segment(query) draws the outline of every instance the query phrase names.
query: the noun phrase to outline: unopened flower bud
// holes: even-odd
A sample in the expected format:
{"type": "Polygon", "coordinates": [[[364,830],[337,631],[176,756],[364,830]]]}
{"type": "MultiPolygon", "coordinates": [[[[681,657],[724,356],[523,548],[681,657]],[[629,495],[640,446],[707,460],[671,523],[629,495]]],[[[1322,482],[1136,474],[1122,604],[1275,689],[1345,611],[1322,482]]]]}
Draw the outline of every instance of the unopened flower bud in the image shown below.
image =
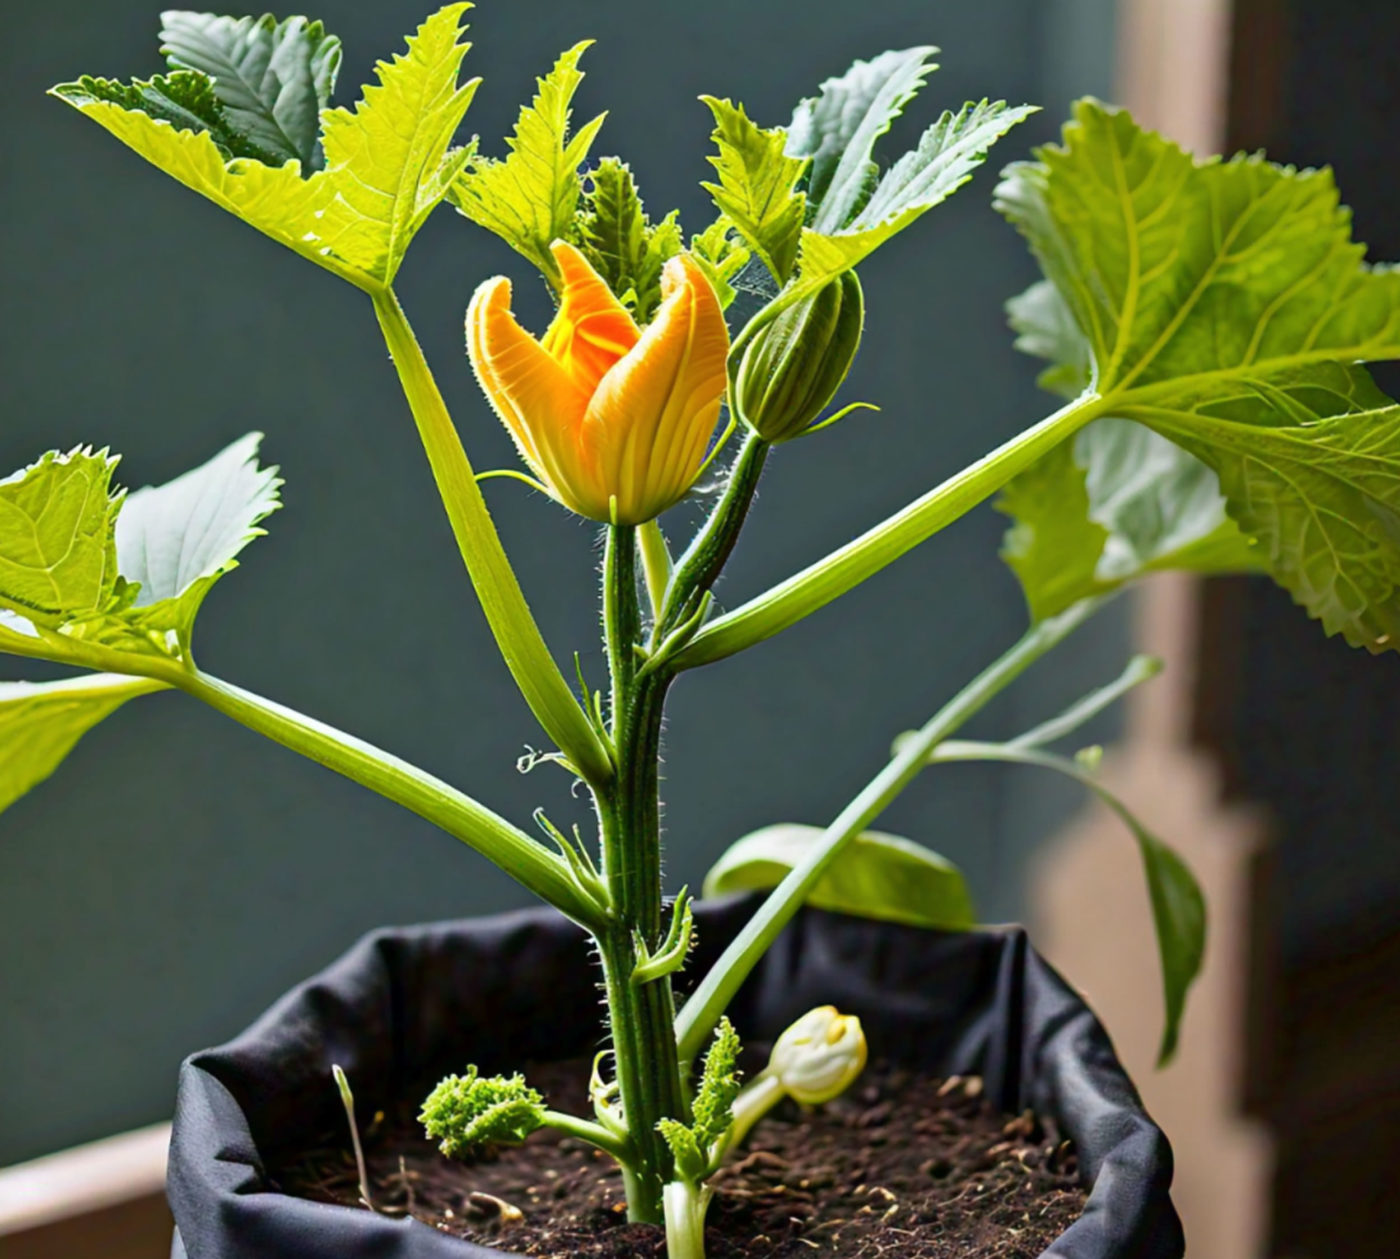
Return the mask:
{"type": "Polygon", "coordinates": [[[767,1072],[779,1081],[786,1093],[803,1105],[817,1105],[831,1100],[846,1090],[860,1074],[868,1060],[866,1039],[858,1017],[843,1014],[830,1005],[813,1009],[794,1023],[776,1040],[767,1072]]]}
{"type": "Polygon", "coordinates": [[[734,379],[733,400],[736,414],[767,441],[782,442],[802,435],[831,401],[847,375],[857,351],[863,327],[863,294],[855,273],[849,270],[786,310],[761,329],[744,348],[734,379]]]}

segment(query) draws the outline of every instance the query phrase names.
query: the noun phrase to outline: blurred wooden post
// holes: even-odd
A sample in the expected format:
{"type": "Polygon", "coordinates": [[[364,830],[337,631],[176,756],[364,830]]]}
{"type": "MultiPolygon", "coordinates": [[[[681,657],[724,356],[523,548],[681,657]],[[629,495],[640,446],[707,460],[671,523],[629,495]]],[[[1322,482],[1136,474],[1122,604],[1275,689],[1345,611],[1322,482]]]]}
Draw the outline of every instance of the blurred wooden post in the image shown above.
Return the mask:
{"type": "MultiPolygon", "coordinates": [[[[1210,934],[1205,968],[1191,994],[1178,1059],[1162,1073],[1153,1068],[1162,1015],[1158,962],[1140,861],[1132,838],[1104,809],[1092,808],[1044,850],[1032,884],[1032,916],[1038,945],[1097,1008],[1152,1112],[1173,1141],[1177,1162],[1174,1194],[1193,1255],[1256,1259],[1262,1252],[1270,1168],[1268,1140],[1261,1126],[1241,1116],[1250,860],[1264,833],[1257,817],[1220,803],[1219,774],[1203,754],[1189,746],[1200,583],[1184,575],[1168,574],[1151,579],[1135,597],[1136,646],[1167,661],[1166,673],[1130,697],[1124,742],[1105,762],[1105,779],[1191,866],[1203,886],[1209,907],[1210,934]]],[[[1198,154],[1218,152],[1224,132],[1230,0],[1121,0],[1117,98],[1143,123],[1198,154]]]]}

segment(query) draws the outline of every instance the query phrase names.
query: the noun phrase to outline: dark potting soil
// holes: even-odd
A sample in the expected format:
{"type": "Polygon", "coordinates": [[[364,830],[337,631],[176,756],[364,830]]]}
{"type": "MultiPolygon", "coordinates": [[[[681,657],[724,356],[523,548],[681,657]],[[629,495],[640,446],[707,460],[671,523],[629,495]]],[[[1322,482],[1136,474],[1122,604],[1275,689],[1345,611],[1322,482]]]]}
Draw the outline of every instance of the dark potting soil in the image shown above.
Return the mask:
{"type": "MultiPolygon", "coordinates": [[[[803,1259],[820,1254],[849,1259],[1034,1259],[1080,1215],[1085,1199],[1071,1146],[1029,1114],[1009,1119],[988,1107],[976,1077],[934,1079],[874,1064],[846,1096],[809,1115],[786,1101],[766,1117],[718,1176],[706,1234],[708,1259],[803,1259]]],[[[620,1173],[613,1161],[577,1140],[542,1131],[518,1148],[498,1150],[470,1164],[448,1161],[425,1139],[407,1104],[398,1115],[378,1116],[362,1134],[375,1208],[397,1216],[407,1213],[445,1232],[514,1253],[559,1259],[663,1259],[666,1250],[660,1228],[627,1222],[620,1173]]],[[[361,1205],[348,1131],[269,1171],[275,1187],[290,1194],[341,1205],[361,1205]]],[[[585,1083],[590,1063],[540,1066],[526,1076],[557,1108],[588,1114],[585,1083]]]]}

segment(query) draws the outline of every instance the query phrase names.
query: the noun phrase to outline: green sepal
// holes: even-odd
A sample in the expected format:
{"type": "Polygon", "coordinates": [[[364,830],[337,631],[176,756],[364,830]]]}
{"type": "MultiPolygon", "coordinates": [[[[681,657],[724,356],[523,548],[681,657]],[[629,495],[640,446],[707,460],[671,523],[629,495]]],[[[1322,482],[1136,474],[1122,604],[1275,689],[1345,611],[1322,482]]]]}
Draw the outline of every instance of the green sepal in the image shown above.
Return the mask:
{"type": "Polygon", "coordinates": [[[864,325],[864,305],[861,284],[854,272],[846,272],[762,326],[730,359],[730,405],[739,418],[764,439],[775,444],[803,436],[832,401],[849,372],[859,347],[864,325]]]}

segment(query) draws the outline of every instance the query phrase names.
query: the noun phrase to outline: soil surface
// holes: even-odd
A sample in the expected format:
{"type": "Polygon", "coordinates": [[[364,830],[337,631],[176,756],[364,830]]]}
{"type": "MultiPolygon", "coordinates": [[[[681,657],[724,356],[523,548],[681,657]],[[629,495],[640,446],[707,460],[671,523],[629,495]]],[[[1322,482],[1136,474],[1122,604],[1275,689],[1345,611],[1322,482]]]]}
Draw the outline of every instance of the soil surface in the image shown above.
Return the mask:
{"type": "MultiPolygon", "coordinates": [[[[937,1080],[874,1064],[846,1096],[810,1115],[785,1102],[764,1119],[716,1178],[717,1193],[708,1215],[707,1259],[934,1259],[1034,1259],[1080,1215],[1085,1200],[1072,1147],[1029,1114],[1009,1119],[988,1107],[976,1077],[937,1080]]],[[[620,1174],[613,1161],[577,1140],[541,1131],[519,1148],[503,1149],[470,1164],[449,1162],[427,1141],[407,1105],[400,1114],[379,1117],[362,1133],[375,1208],[395,1216],[407,1213],[445,1232],[516,1254],[562,1259],[664,1259],[661,1229],[627,1222],[620,1174]]],[[[276,1188],[298,1196],[344,1205],[362,1205],[348,1132],[269,1172],[276,1188]]],[[[539,1066],[526,1076],[558,1108],[587,1114],[585,1082],[590,1063],[539,1066]]]]}

